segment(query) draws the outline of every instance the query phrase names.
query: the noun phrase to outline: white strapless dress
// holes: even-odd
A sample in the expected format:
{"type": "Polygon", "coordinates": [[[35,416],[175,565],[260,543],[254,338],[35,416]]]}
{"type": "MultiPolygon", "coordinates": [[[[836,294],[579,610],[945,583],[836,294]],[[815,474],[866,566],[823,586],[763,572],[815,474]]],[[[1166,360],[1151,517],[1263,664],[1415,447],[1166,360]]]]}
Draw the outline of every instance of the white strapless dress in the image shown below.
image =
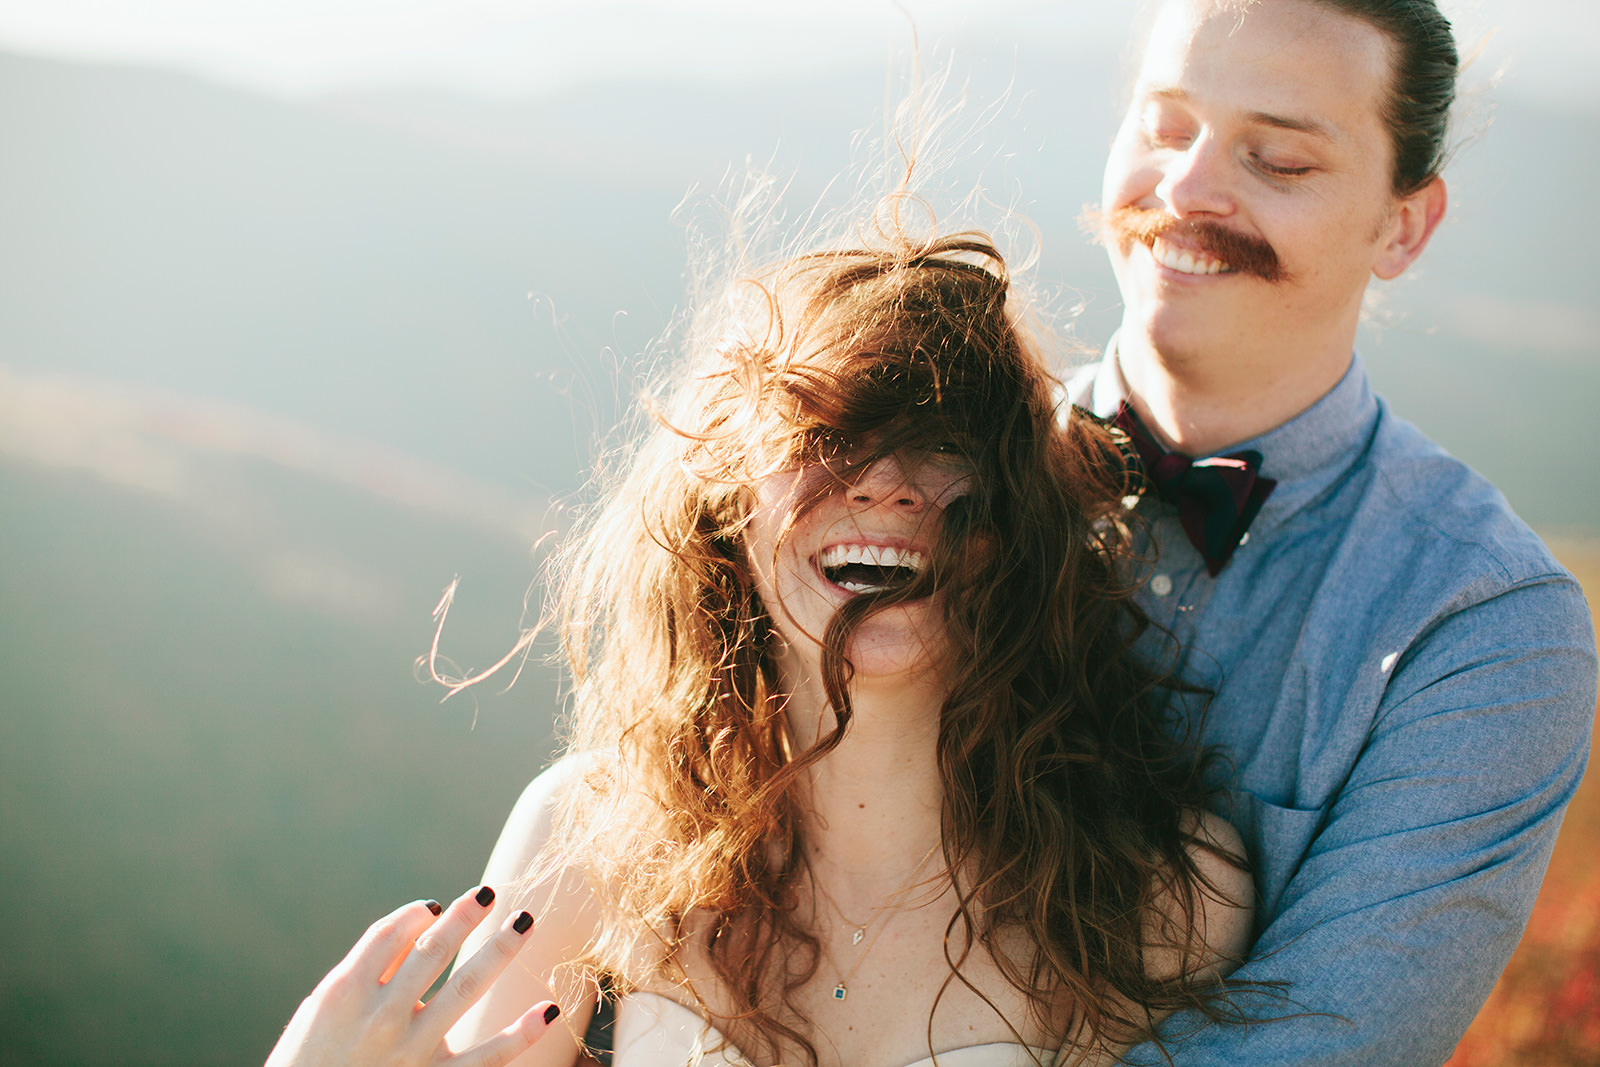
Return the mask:
{"type": "MultiPolygon", "coordinates": [[[[752,1067],[749,1061],[697,1012],[663,995],[637,991],[617,1001],[613,1038],[613,1067],[752,1067]]],[[[1051,1067],[1057,1057],[1054,1052],[1013,1043],[993,1043],[950,1050],[903,1066],[913,1067],[1051,1067]]]]}

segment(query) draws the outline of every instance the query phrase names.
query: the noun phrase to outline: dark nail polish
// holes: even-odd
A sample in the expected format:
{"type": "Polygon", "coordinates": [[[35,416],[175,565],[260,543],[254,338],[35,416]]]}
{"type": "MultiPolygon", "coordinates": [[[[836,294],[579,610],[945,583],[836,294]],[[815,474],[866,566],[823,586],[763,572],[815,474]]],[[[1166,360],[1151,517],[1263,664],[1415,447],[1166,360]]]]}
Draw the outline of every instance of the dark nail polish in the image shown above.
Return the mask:
{"type": "Polygon", "coordinates": [[[424,904],[430,912],[435,916],[439,916],[443,909],[441,904],[436,901],[428,900],[424,904]]]}
{"type": "Polygon", "coordinates": [[[533,924],[533,917],[527,911],[523,911],[517,917],[512,925],[515,932],[519,934],[523,934],[527,932],[533,924]]]}
{"type": "Polygon", "coordinates": [[[546,1024],[552,1023],[560,1014],[560,1007],[552,1002],[546,1009],[543,1016],[546,1024]]]}
{"type": "Polygon", "coordinates": [[[475,896],[476,901],[480,906],[487,907],[491,905],[495,898],[495,894],[493,889],[486,885],[479,889],[475,896]]]}

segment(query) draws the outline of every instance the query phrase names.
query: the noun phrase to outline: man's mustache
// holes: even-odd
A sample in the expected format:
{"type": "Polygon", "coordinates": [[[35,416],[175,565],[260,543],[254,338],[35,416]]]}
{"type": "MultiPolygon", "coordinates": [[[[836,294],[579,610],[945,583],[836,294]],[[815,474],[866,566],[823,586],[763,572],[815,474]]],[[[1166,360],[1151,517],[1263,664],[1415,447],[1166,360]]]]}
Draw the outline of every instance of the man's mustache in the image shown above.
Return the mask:
{"type": "Polygon", "coordinates": [[[1142,208],[1129,205],[1104,213],[1089,208],[1083,216],[1084,225],[1102,241],[1113,241],[1124,254],[1137,242],[1149,249],[1157,239],[1166,238],[1184,248],[1194,248],[1226,264],[1232,272],[1253,275],[1273,283],[1292,280],[1272,246],[1263,238],[1240,233],[1212,220],[1181,220],[1160,209],[1142,208]]]}

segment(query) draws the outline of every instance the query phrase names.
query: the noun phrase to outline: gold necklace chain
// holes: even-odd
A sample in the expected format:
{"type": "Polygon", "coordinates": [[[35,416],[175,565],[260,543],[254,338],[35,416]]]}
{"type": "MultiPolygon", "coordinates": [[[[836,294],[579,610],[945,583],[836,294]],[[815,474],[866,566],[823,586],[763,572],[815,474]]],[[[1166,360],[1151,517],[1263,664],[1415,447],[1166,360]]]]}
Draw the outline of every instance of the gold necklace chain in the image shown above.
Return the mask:
{"type": "Polygon", "coordinates": [[[843,1001],[848,997],[848,984],[862,965],[879,938],[889,925],[889,920],[902,909],[903,898],[915,888],[917,877],[943,842],[935,842],[912,869],[904,883],[880,905],[872,909],[872,917],[864,924],[854,922],[845,916],[834,898],[824,887],[808,864],[813,887],[841,920],[848,926],[854,928],[852,946],[859,944],[866,936],[868,928],[877,921],[882,913],[887,912],[883,923],[873,935],[850,970],[837,980],[831,995],[834,1000],[843,1001]]]}
{"type": "Polygon", "coordinates": [[[855,929],[852,945],[859,944],[864,937],[867,929],[877,918],[878,913],[898,906],[898,900],[914,887],[912,881],[940,845],[937,841],[918,861],[907,880],[884,903],[872,909],[873,916],[865,923],[858,923],[845,916],[837,902],[812,872],[811,877],[813,888],[819,893],[834,912],[847,926],[855,929]]]}
{"type": "Polygon", "coordinates": [[[813,887],[823,898],[837,916],[849,927],[855,928],[852,938],[852,946],[859,943],[865,936],[867,928],[876,918],[876,913],[878,909],[874,909],[873,917],[866,923],[858,923],[845,916],[834,898],[827,891],[812,871],[811,878],[813,887]]]}

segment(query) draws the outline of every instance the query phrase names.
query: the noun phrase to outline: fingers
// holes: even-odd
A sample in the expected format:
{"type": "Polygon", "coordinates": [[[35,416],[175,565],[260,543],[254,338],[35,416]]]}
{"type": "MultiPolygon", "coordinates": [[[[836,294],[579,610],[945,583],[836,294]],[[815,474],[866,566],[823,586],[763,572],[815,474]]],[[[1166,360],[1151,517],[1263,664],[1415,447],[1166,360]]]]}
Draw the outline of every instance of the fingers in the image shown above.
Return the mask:
{"type": "MultiPolygon", "coordinates": [[[[526,942],[534,921],[528,911],[521,911],[510,917],[465,961],[458,966],[447,983],[435,994],[425,1010],[423,1022],[429,1033],[436,1033],[441,1040],[469,1008],[478,1001],[526,942]]],[[[547,1019],[541,1019],[539,1032],[560,1013],[556,1007],[547,1019]]],[[[525,1015],[522,1021],[528,1021],[530,1017],[525,1015]]]]}
{"type": "MultiPolygon", "coordinates": [[[[408,956],[414,946],[416,938],[423,931],[419,930],[415,935],[403,938],[400,950],[378,978],[380,984],[388,983],[408,956]]],[[[419,902],[427,913],[426,923],[421,929],[425,931],[442,912],[442,906],[436,901],[429,900],[419,902]]]]}
{"type": "Polygon", "coordinates": [[[500,1067],[513,1061],[547,1033],[560,1015],[560,1008],[551,1000],[537,1003],[513,1024],[480,1044],[451,1057],[452,1067],[500,1067]]]}
{"type": "Polygon", "coordinates": [[[388,982],[396,996],[406,998],[409,1004],[418,1001],[454,958],[467,936],[489,913],[495,898],[494,890],[488,886],[481,886],[454,901],[432,925],[415,938],[415,945],[388,982]]]}
{"type": "Polygon", "coordinates": [[[344,973],[361,983],[377,984],[390,975],[410,951],[417,938],[433,924],[439,912],[439,904],[431,901],[417,901],[403,906],[371,925],[340,963],[329,974],[329,980],[344,973]]]}

